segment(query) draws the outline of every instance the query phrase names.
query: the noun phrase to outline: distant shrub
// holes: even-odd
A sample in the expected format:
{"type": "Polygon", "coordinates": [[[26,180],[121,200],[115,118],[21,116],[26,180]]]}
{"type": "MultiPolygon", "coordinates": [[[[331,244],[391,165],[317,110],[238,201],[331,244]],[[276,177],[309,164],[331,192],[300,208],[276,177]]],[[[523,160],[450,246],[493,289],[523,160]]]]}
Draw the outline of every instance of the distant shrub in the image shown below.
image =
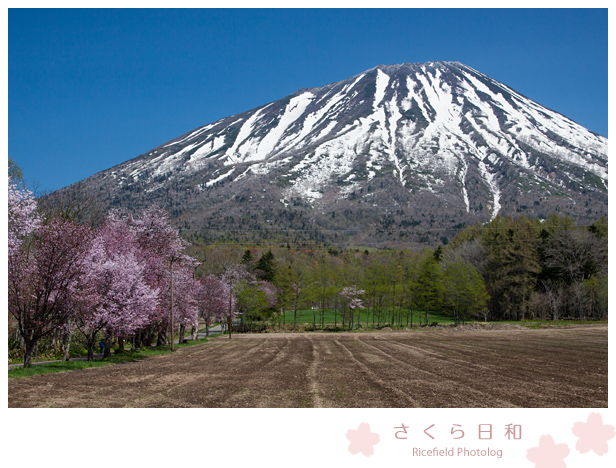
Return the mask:
{"type": "Polygon", "coordinates": [[[70,352],[70,356],[74,357],[81,356],[86,356],[87,354],[87,350],[86,348],[81,346],[71,345],[70,352]]]}
{"type": "Polygon", "coordinates": [[[9,363],[15,361],[22,360],[23,358],[23,352],[24,351],[19,348],[14,348],[16,349],[10,349],[8,353],[8,355],[9,363]]]}

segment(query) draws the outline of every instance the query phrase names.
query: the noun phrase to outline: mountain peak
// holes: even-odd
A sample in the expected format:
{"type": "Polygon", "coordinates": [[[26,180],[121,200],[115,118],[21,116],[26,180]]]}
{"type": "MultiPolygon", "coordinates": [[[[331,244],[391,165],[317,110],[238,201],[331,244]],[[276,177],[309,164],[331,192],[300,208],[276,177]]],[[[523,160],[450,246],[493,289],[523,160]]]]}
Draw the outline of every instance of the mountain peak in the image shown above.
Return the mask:
{"type": "Polygon", "coordinates": [[[378,69],[389,72],[393,72],[393,73],[401,71],[411,73],[421,69],[431,68],[434,69],[438,68],[442,69],[447,68],[454,68],[467,67],[463,64],[456,61],[429,61],[422,63],[417,63],[385,64],[378,65],[367,71],[378,69]]]}
{"type": "Polygon", "coordinates": [[[593,133],[460,62],[438,61],[415,64],[380,65],[343,81],[316,88],[304,88],[278,101],[205,125],[132,160],[91,177],[87,182],[109,194],[108,203],[136,209],[147,200],[168,207],[189,231],[215,237],[236,229],[241,232],[289,232],[322,240],[354,239],[358,242],[415,243],[449,239],[465,225],[489,221],[499,213],[544,218],[553,211],[591,221],[607,213],[607,140],[593,133]]]}

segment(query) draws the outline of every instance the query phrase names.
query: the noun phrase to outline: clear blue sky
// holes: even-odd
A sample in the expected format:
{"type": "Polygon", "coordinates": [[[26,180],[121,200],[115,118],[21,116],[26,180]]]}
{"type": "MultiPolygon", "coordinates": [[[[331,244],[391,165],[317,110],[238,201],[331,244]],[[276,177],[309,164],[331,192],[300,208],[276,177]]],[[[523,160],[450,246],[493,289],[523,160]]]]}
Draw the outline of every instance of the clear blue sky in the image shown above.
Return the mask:
{"type": "Polygon", "coordinates": [[[594,132],[608,136],[608,9],[509,9],[295,10],[65,10],[10,9],[8,43],[9,113],[9,154],[23,170],[26,179],[46,190],[55,190],[139,155],[198,126],[277,100],[301,88],[316,87],[342,80],[381,64],[453,60],[466,64],[506,84],[539,103],[563,114],[594,132]]]}

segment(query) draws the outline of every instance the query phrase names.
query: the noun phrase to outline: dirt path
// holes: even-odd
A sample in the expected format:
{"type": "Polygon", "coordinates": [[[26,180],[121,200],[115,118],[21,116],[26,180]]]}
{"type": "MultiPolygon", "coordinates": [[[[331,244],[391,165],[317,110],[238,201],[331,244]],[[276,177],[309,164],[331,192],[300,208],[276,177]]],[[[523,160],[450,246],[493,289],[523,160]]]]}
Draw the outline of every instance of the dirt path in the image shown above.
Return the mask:
{"type": "Polygon", "coordinates": [[[232,341],[222,336],[204,344],[182,349],[172,355],[162,355],[138,362],[9,380],[9,407],[607,407],[607,326],[571,327],[572,328],[466,331],[428,329],[419,331],[334,334],[315,333],[234,335],[232,341]]]}

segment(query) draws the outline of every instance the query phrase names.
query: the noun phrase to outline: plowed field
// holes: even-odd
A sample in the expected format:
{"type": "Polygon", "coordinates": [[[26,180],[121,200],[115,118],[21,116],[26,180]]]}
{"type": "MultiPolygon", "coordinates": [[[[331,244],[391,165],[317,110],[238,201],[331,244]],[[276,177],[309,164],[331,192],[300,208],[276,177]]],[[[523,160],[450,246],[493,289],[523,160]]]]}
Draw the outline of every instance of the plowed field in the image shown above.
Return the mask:
{"type": "Polygon", "coordinates": [[[217,337],[206,343],[137,362],[12,380],[8,384],[8,402],[10,407],[607,407],[608,326],[580,326],[575,327],[536,329],[478,330],[425,329],[406,332],[269,334],[234,335],[232,339],[217,337]]]}

